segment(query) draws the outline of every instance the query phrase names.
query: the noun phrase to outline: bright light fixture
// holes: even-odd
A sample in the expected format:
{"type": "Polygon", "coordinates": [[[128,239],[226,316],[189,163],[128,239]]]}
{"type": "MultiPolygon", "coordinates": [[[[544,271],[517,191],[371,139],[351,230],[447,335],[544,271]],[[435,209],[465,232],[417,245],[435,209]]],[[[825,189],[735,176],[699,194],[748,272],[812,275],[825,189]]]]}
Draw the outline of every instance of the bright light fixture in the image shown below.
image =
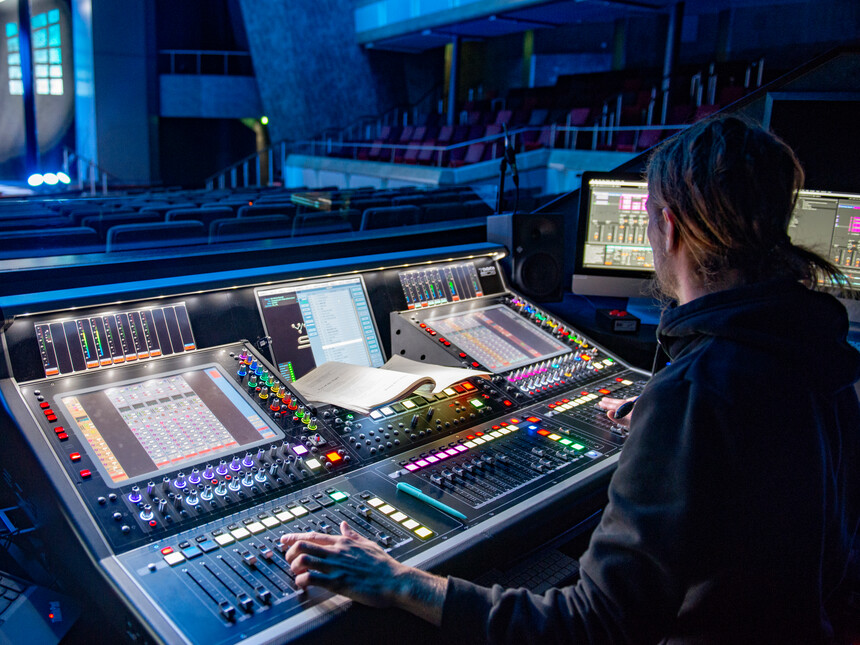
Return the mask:
{"type": "Polygon", "coordinates": [[[48,185],[56,185],[59,180],[56,174],[52,173],[45,173],[43,176],[44,183],[48,185]]]}
{"type": "Polygon", "coordinates": [[[30,186],[35,187],[39,186],[45,181],[42,175],[38,173],[35,173],[29,177],[27,181],[30,186]]]}
{"type": "Polygon", "coordinates": [[[60,182],[64,184],[70,184],[71,181],[69,176],[65,173],[61,171],[56,173],[56,175],[59,181],[60,182]]]}

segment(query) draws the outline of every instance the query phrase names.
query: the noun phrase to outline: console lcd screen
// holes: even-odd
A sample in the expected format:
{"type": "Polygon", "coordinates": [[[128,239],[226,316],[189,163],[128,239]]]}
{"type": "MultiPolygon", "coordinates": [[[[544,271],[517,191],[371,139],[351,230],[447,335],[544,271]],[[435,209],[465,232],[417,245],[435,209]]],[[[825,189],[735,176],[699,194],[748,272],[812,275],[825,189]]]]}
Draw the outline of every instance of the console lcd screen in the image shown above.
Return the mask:
{"type": "Polygon", "coordinates": [[[274,361],[282,377],[288,381],[296,380],[318,366],[329,361],[337,361],[361,366],[378,367],[384,364],[384,357],[361,276],[317,282],[288,284],[257,289],[256,294],[266,333],[271,339],[271,349],[274,361]]]}
{"type": "Polygon", "coordinates": [[[64,393],[56,396],[56,407],[79,435],[85,448],[108,484],[115,487],[141,480],[155,479],[162,471],[187,469],[201,462],[210,462],[222,454],[281,438],[284,434],[277,426],[271,425],[219,365],[215,363],[190,370],[179,370],[144,379],[137,379],[64,393]]]}
{"type": "Polygon", "coordinates": [[[537,361],[551,358],[568,352],[569,348],[553,337],[500,303],[479,309],[467,311],[444,317],[430,319],[435,330],[465,352],[469,354],[492,372],[497,373],[517,368],[537,361]]]}

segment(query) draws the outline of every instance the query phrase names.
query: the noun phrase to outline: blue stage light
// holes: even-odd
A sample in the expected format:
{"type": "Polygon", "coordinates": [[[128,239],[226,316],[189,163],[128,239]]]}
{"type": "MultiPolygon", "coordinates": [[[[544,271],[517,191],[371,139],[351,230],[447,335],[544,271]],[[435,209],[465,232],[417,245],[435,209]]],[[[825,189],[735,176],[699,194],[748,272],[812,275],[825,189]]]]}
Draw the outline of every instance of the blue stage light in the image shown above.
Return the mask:
{"type": "Polygon", "coordinates": [[[45,184],[52,186],[58,184],[59,180],[56,174],[52,173],[45,173],[43,176],[43,180],[45,184]]]}
{"type": "Polygon", "coordinates": [[[30,186],[35,187],[39,186],[43,184],[44,180],[43,176],[39,173],[35,173],[29,177],[27,181],[30,186]]]}

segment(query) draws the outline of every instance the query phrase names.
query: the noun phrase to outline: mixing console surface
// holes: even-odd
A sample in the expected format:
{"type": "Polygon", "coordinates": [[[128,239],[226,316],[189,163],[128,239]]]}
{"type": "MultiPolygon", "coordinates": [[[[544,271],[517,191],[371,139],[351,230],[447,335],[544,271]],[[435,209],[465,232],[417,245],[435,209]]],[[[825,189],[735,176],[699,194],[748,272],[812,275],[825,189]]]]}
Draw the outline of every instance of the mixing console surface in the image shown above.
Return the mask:
{"type": "MultiPolygon", "coordinates": [[[[258,316],[256,335],[266,340],[268,328],[281,348],[272,362],[265,344],[211,340],[215,336],[198,322],[211,314],[204,300],[186,297],[179,303],[129,304],[129,312],[175,311],[182,304],[184,337],[194,323],[194,341],[145,360],[130,360],[130,347],[119,364],[57,370],[46,356],[46,334],[66,328],[64,317],[37,326],[17,323],[5,333],[17,373],[47,375],[0,382],[3,396],[39,471],[49,474],[50,497],[62,499],[63,513],[101,577],[157,641],[208,644],[293,640],[348,604],[346,599],[318,590],[299,592],[280,548],[280,536],[289,532],[337,533],[342,520],[407,564],[434,568],[489,541],[494,534],[526,522],[555,501],[572,499],[589,482],[609,476],[627,435],[596,406],[602,396],[625,398],[639,394],[648,375],[631,369],[575,331],[513,294],[501,291],[495,264],[480,259],[385,275],[392,288],[405,293],[399,307],[385,312],[390,322],[391,353],[437,364],[484,369],[491,378],[470,377],[436,394],[414,394],[363,413],[304,400],[292,387],[293,371],[276,369],[275,363],[312,367],[338,339],[382,355],[370,304],[382,289],[372,276],[250,288],[240,300],[258,316]],[[354,296],[362,329],[338,337],[336,320],[321,307],[346,294],[354,296]],[[313,316],[300,310],[306,296],[316,298],[313,316]],[[275,329],[288,320],[289,335],[275,329]]],[[[85,333],[64,335],[82,346],[82,355],[98,343],[92,321],[111,320],[112,313],[96,308],[73,315],[85,333]]],[[[161,340],[158,319],[149,328],[161,340]]]]}

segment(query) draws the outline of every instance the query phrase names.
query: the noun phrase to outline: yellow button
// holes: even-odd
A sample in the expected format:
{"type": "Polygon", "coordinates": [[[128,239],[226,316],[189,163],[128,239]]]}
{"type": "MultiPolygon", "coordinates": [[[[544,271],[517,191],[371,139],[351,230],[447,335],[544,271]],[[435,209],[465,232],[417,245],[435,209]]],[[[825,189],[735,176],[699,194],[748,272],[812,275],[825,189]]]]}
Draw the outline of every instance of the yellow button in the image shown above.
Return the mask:
{"type": "Polygon", "coordinates": [[[426,527],[422,526],[414,531],[417,536],[422,539],[426,539],[433,535],[433,531],[426,527]]]}

